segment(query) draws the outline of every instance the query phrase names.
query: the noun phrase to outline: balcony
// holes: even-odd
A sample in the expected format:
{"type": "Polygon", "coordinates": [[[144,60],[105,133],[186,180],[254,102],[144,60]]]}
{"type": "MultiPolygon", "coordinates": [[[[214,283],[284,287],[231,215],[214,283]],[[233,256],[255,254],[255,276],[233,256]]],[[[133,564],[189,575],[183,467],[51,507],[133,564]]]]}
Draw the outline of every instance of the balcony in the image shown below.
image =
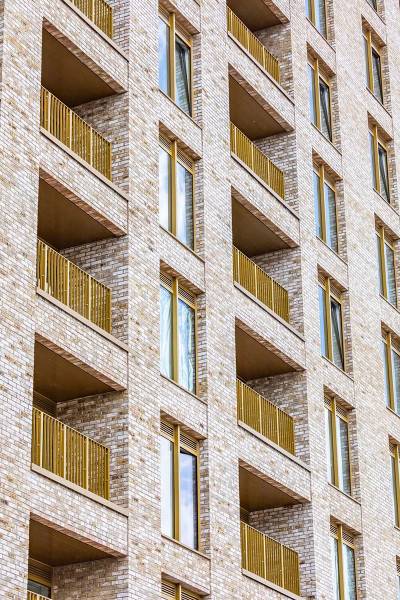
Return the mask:
{"type": "Polygon", "coordinates": [[[111,173],[112,165],[112,145],[107,140],[73,111],[65,104],[45,88],[42,85],[41,92],[40,123],[43,128],[105,177],[110,180],[112,179],[111,173]]]}
{"type": "Polygon", "coordinates": [[[37,286],[42,290],[81,315],[102,329],[109,333],[111,332],[111,290],[96,280],[42,241],[38,239],[37,252],[37,286]]]}
{"type": "Polygon", "coordinates": [[[284,185],[284,174],[238,127],[231,122],[230,130],[231,152],[233,154],[280,197],[284,199],[285,194],[284,185]]]}
{"type": "Polygon", "coordinates": [[[28,591],[27,594],[27,600],[50,600],[49,598],[35,593],[33,592],[28,591]]]}
{"type": "Polygon", "coordinates": [[[101,30],[109,37],[113,38],[113,8],[104,0],[71,0],[72,3],[101,30]]]}
{"type": "Polygon", "coordinates": [[[242,568],[292,593],[300,595],[300,581],[299,558],[298,553],[266,535],[256,529],[241,521],[241,539],[242,561],[242,568]]]}
{"type": "Polygon", "coordinates": [[[237,402],[238,420],[243,422],[251,428],[281,447],[288,452],[294,455],[295,451],[295,446],[294,423],[293,418],[246,384],[237,379],[237,402]]]}
{"type": "Polygon", "coordinates": [[[280,83],[280,67],[279,62],[265,47],[243,22],[239,18],[228,6],[227,9],[227,23],[228,31],[235,39],[252,57],[277,83],[280,83]]]}
{"type": "Polygon", "coordinates": [[[239,250],[233,246],[233,277],[235,281],[261,302],[273,311],[285,321],[289,322],[289,299],[287,291],[270,277],[254,262],[239,250]]]}
{"type": "Polygon", "coordinates": [[[108,500],[109,496],[110,478],[109,474],[110,454],[107,448],[75,430],[65,425],[60,421],[38,409],[33,407],[32,432],[32,463],[63,478],[80,487],[108,500]]]}

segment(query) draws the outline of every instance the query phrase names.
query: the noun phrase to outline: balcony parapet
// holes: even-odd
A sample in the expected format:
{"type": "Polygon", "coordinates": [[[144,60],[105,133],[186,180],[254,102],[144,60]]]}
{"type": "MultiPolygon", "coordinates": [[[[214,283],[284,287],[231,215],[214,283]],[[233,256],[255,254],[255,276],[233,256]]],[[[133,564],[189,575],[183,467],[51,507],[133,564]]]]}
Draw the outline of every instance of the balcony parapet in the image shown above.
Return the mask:
{"type": "Polygon", "coordinates": [[[245,523],[241,520],[241,535],[242,567],[243,569],[292,593],[298,595],[300,594],[300,580],[299,557],[298,553],[245,523]]]}
{"type": "Polygon", "coordinates": [[[28,591],[27,594],[27,600],[50,600],[50,599],[46,597],[35,593],[30,591],[28,591]]]}
{"type": "Polygon", "coordinates": [[[109,501],[110,473],[109,475],[110,453],[109,449],[61,422],[53,417],[34,407],[32,421],[32,463],[65,479],[84,489],[109,501]]]}
{"type": "Polygon", "coordinates": [[[70,0],[74,5],[102,31],[109,37],[112,39],[113,35],[113,10],[106,0],[70,0]]]}

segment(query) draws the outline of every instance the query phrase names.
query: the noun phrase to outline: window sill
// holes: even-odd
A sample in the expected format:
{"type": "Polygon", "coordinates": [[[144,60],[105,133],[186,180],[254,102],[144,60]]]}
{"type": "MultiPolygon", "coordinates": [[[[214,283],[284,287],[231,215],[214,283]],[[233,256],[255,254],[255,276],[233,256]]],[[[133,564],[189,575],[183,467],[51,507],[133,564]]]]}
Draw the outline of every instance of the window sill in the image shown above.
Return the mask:
{"type": "Polygon", "coordinates": [[[205,264],[205,260],[197,253],[195,249],[192,249],[183,242],[176,236],[166,228],[162,225],[160,223],[160,229],[165,232],[172,238],[181,246],[186,250],[192,254],[192,255],[204,264],[205,264]]]}
{"type": "Polygon", "coordinates": [[[400,415],[394,411],[391,407],[386,405],[387,406],[385,406],[388,411],[397,418],[400,419],[400,415]]]}
{"type": "MultiPolygon", "coordinates": [[[[167,94],[162,90],[159,87],[159,91],[161,95],[169,101],[172,105],[178,109],[180,113],[190,120],[200,131],[202,131],[202,127],[197,123],[193,117],[193,116],[186,112],[167,94]]],[[[162,120],[161,117],[160,120],[162,120]]]]}
{"type": "Polygon", "coordinates": [[[328,38],[323,35],[318,29],[314,23],[306,16],[306,19],[307,21],[317,33],[325,43],[329,46],[332,51],[336,54],[335,48],[334,48],[332,44],[328,39],[328,38]]]}
{"type": "Polygon", "coordinates": [[[198,395],[190,391],[172,379],[171,379],[167,376],[161,373],[160,374],[160,375],[163,379],[177,387],[184,392],[188,394],[197,400],[205,404],[207,404],[206,400],[205,400],[198,395]]]}
{"type": "Polygon", "coordinates": [[[371,5],[368,1],[369,0],[365,0],[365,5],[369,7],[373,12],[380,20],[384,26],[386,26],[386,22],[385,21],[379,13],[377,9],[376,9],[372,6],[371,5]]]}
{"type": "Polygon", "coordinates": [[[381,108],[385,111],[390,118],[392,118],[392,116],[391,114],[385,106],[384,103],[382,103],[368,86],[365,87],[367,88],[365,88],[369,95],[373,97],[381,108]]]}
{"type": "Polygon", "coordinates": [[[241,570],[243,575],[275,591],[284,596],[293,600],[302,600],[302,597],[297,595],[273,583],[266,579],[262,578],[255,574],[247,570],[242,568],[241,570]]]}
{"type": "Polygon", "coordinates": [[[321,355],[321,358],[325,361],[330,365],[332,366],[342,374],[345,376],[354,384],[354,380],[353,376],[341,368],[336,365],[335,363],[325,356],[321,355]]]}
{"type": "Polygon", "coordinates": [[[393,309],[398,313],[400,314],[400,311],[398,307],[390,302],[389,300],[380,293],[380,298],[386,303],[393,309]]]}
{"type": "Polygon", "coordinates": [[[385,204],[386,205],[392,209],[392,211],[397,215],[395,216],[399,216],[399,212],[398,211],[393,205],[390,201],[390,198],[389,201],[380,194],[382,193],[378,192],[373,186],[373,191],[380,201],[383,201],[385,204]]]}
{"type": "Polygon", "coordinates": [[[334,490],[341,494],[356,504],[361,507],[361,502],[357,500],[352,496],[340,489],[333,484],[328,481],[328,485],[334,490]]]}
{"type": "MultiPolygon", "coordinates": [[[[333,142],[333,141],[328,138],[311,120],[310,122],[312,126],[319,134],[322,138],[322,139],[326,141],[339,156],[341,161],[342,157],[342,153],[341,152],[333,142]]],[[[337,174],[341,177],[339,173],[337,174]]]]}
{"type": "Polygon", "coordinates": [[[186,545],[179,541],[164,534],[161,534],[161,538],[166,541],[171,542],[182,548],[183,548],[195,554],[208,561],[211,561],[210,557],[205,554],[199,550],[197,550],[191,547],[186,545]]]}
{"type": "Polygon", "coordinates": [[[339,253],[332,249],[322,238],[317,235],[316,236],[316,237],[322,245],[323,243],[324,248],[327,248],[333,255],[335,257],[342,262],[345,267],[348,268],[348,264],[347,261],[342,258],[339,253]]]}

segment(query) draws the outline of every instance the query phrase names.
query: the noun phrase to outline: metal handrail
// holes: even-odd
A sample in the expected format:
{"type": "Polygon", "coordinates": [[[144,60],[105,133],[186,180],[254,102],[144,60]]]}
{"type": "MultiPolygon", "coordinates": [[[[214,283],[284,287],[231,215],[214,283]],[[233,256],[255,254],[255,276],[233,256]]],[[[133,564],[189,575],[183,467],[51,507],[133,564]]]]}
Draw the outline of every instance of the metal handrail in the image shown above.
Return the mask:
{"type": "Polygon", "coordinates": [[[100,29],[109,37],[113,38],[113,8],[104,0],[71,0],[74,5],[84,14],[100,29]]]}
{"type": "Polygon", "coordinates": [[[30,591],[28,591],[27,594],[27,600],[50,600],[50,599],[46,597],[35,593],[30,591]]]}

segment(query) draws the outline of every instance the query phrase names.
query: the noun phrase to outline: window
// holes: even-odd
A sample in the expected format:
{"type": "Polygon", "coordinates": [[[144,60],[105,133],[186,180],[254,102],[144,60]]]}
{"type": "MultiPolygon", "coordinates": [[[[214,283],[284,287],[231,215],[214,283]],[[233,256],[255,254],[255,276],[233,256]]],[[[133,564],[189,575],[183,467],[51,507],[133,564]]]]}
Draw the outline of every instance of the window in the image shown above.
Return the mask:
{"type": "Polygon", "coordinates": [[[311,121],[331,142],[332,140],[331,111],[331,99],[330,86],[320,74],[319,67],[319,62],[316,58],[311,65],[309,62],[309,97],[311,121]]]}
{"type": "Polygon", "coordinates": [[[319,167],[315,167],[313,173],[313,186],[315,213],[315,217],[316,235],[321,239],[333,250],[337,253],[338,249],[337,221],[336,206],[336,198],[335,187],[327,181],[324,165],[320,165],[319,167]]]}
{"type": "Polygon", "coordinates": [[[306,4],[306,14],[308,18],[313,24],[320,33],[326,38],[327,36],[326,8],[325,4],[325,0],[305,0],[306,4]]]}
{"type": "Polygon", "coordinates": [[[364,35],[366,71],[366,84],[368,88],[383,105],[383,91],[382,76],[381,57],[380,53],[372,41],[372,35],[369,29],[364,35]]]}
{"type": "Polygon", "coordinates": [[[192,112],[192,63],[191,40],[187,38],[176,23],[175,13],[169,14],[162,12],[159,17],[159,85],[161,90],[170,97],[183,110],[189,114],[192,112]]]}
{"type": "Polygon", "coordinates": [[[342,309],[340,294],[333,290],[330,278],[327,278],[319,282],[319,297],[321,354],[330,360],[343,371],[345,367],[343,336],[342,309]]]}
{"type": "Polygon", "coordinates": [[[161,598],[167,600],[200,600],[200,597],[196,594],[182,587],[181,584],[177,584],[163,579],[161,587],[162,591],[161,598]]]}
{"type": "Polygon", "coordinates": [[[375,10],[377,11],[377,0],[367,0],[367,1],[374,9],[375,10]]]}
{"type": "Polygon", "coordinates": [[[170,142],[160,137],[159,160],[159,190],[160,212],[160,224],[169,231],[188,247],[194,250],[194,187],[193,162],[183,153],[179,149],[176,141],[170,142]]]}
{"type": "Polygon", "coordinates": [[[162,374],[178,383],[191,392],[196,393],[196,385],[197,381],[196,372],[197,365],[196,354],[196,299],[192,294],[180,286],[177,279],[161,273],[160,294],[160,368],[162,374]]]}
{"type": "Polygon", "coordinates": [[[380,292],[391,304],[396,305],[397,303],[396,278],[395,259],[394,249],[392,244],[385,233],[384,226],[376,230],[378,261],[378,267],[380,292]]]}
{"type": "Polygon", "coordinates": [[[400,525],[400,481],[399,458],[399,446],[396,444],[390,443],[391,463],[391,469],[392,483],[393,499],[394,521],[396,526],[399,527],[400,525]]]}
{"type": "Polygon", "coordinates": [[[328,480],[335,486],[347,494],[351,495],[351,478],[349,437],[348,424],[348,414],[342,407],[337,404],[336,399],[327,398],[325,401],[325,412],[328,460],[328,480]]]}
{"type": "Polygon", "coordinates": [[[199,545],[199,455],[198,442],[183,432],[180,426],[162,421],[160,441],[161,447],[161,529],[163,534],[175,539],[192,548],[198,549],[199,545]]]}
{"type": "Polygon", "coordinates": [[[384,370],[385,401],[387,406],[397,414],[400,415],[400,351],[397,346],[395,346],[392,334],[388,332],[384,336],[382,340],[382,354],[384,370]]]}
{"type": "Polygon", "coordinates": [[[378,136],[377,126],[375,126],[369,131],[370,141],[371,165],[374,189],[388,202],[390,202],[389,180],[388,163],[387,151],[385,146],[378,136]]]}
{"type": "Polygon", "coordinates": [[[355,551],[354,540],[351,535],[344,530],[342,525],[331,525],[331,542],[333,566],[333,576],[335,596],[336,600],[357,600],[357,587],[355,558],[355,551]]]}
{"type": "Polygon", "coordinates": [[[51,598],[51,591],[52,569],[50,566],[33,559],[29,559],[28,568],[28,581],[27,588],[28,592],[32,592],[46,598],[51,598]]]}

